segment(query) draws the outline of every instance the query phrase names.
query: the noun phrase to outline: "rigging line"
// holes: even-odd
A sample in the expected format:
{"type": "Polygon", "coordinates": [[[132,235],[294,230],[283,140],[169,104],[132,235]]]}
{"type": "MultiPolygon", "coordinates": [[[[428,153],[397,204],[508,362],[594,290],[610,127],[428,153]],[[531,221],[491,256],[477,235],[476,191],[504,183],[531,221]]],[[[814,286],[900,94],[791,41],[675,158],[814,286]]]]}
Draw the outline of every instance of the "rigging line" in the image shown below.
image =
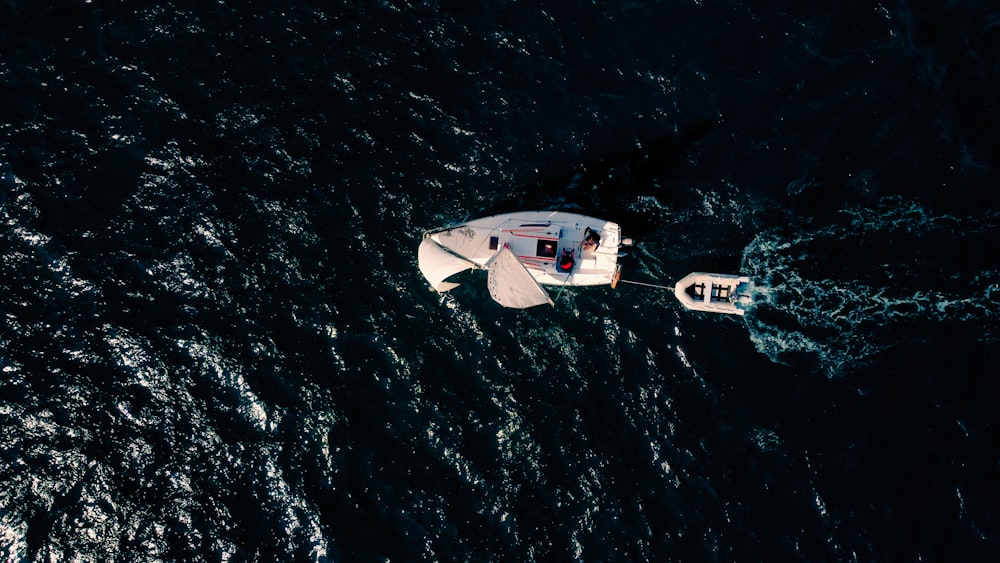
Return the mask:
{"type": "Polygon", "coordinates": [[[564,288],[565,288],[573,274],[574,273],[570,272],[566,279],[560,288],[560,289],[553,303],[558,301],[562,293],[564,288]]]}
{"type": "Polygon", "coordinates": [[[667,290],[673,292],[674,288],[672,287],[661,285],[647,283],[628,280],[623,279],[619,279],[619,283],[625,283],[642,286],[655,288],[667,290]]]}

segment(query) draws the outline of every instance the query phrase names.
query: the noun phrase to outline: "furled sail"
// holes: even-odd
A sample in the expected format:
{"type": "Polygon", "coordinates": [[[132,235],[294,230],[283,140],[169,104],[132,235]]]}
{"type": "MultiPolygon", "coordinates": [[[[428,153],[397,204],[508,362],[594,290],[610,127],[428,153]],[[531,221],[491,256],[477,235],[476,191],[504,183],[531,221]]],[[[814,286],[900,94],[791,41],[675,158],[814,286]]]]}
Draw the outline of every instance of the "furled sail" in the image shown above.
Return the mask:
{"type": "Polygon", "coordinates": [[[503,247],[494,255],[486,265],[488,269],[488,288],[493,299],[505,307],[522,309],[547,303],[553,304],[547,292],[543,289],[509,248],[503,247]]]}
{"type": "Polygon", "coordinates": [[[445,292],[458,286],[458,283],[447,282],[443,281],[452,275],[472,268],[474,264],[449,252],[433,240],[425,237],[418,249],[418,262],[420,270],[431,285],[436,291],[445,292]]]}

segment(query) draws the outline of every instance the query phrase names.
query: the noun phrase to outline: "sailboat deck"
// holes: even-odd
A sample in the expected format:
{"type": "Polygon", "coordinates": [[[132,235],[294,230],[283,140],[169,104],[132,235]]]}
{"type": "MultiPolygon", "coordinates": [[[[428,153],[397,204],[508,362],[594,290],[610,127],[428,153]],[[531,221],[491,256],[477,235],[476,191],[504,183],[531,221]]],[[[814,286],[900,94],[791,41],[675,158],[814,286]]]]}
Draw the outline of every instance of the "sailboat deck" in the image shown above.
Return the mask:
{"type": "Polygon", "coordinates": [[[578,286],[610,284],[617,269],[618,249],[620,242],[620,229],[617,224],[581,215],[562,212],[528,212],[482,218],[432,234],[431,238],[454,253],[480,265],[485,265],[501,246],[509,247],[540,284],[578,286]],[[583,243],[587,228],[600,235],[600,244],[596,250],[584,250],[583,243]],[[559,258],[567,251],[573,255],[574,266],[568,273],[558,268],[559,258]]]}

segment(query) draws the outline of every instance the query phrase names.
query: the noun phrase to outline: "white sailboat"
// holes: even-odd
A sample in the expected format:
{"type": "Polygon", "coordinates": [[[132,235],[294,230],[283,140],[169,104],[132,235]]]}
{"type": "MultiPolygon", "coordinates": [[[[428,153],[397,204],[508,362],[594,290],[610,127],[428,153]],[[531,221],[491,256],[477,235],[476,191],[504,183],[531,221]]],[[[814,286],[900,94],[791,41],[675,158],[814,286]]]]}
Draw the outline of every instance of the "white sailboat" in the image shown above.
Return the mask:
{"type": "Polygon", "coordinates": [[[583,215],[560,211],[528,211],[486,217],[426,233],[418,251],[419,268],[435,291],[444,292],[457,287],[457,283],[446,281],[449,277],[471,268],[487,269],[490,295],[504,307],[523,308],[552,302],[542,285],[575,286],[614,285],[620,275],[618,260],[620,249],[631,244],[631,240],[622,238],[620,228],[616,223],[583,215]]]}

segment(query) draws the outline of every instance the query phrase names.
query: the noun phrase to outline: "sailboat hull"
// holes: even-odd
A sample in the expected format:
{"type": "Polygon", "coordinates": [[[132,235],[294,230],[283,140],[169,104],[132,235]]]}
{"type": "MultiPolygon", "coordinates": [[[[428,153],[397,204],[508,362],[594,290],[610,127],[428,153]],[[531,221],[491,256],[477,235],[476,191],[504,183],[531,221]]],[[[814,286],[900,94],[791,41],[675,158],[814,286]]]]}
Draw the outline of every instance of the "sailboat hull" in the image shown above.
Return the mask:
{"type": "Polygon", "coordinates": [[[612,284],[618,270],[618,256],[622,239],[619,224],[579,214],[560,211],[528,211],[484,217],[428,233],[426,237],[456,256],[482,267],[503,247],[509,248],[539,284],[565,286],[589,286],[612,284]],[[600,241],[596,245],[588,244],[585,238],[593,232],[600,241]]]}

